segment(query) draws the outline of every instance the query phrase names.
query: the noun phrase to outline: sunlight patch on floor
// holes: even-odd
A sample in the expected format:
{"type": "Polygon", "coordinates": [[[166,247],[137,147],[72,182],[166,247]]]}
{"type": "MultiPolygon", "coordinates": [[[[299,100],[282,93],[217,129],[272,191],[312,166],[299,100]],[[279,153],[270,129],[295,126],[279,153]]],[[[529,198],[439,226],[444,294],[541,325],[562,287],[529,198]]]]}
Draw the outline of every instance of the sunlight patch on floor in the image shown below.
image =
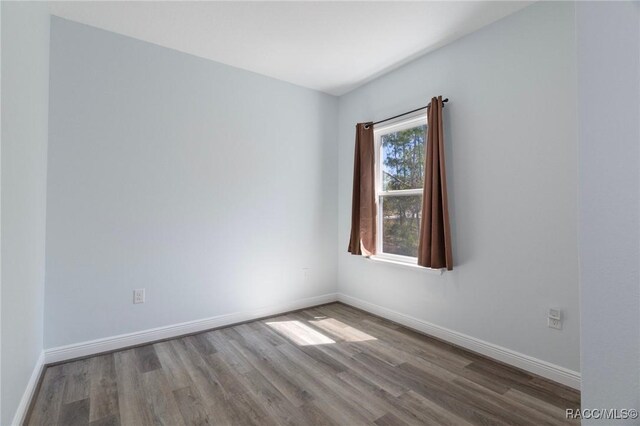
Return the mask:
{"type": "Polygon", "coordinates": [[[331,318],[330,318],[320,320],[310,321],[311,324],[326,331],[335,336],[348,342],[357,342],[377,340],[378,339],[355,328],[341,322],[341,321],[331,318]]]}
{"type": "Polygon", "coordinates": [[[291,340],[296,344],[302,346],[314,345],[333,344],[337,342],[299,321],[293,321],[287,321],[267,322],[266,324],[285,336],[291,340]]]}

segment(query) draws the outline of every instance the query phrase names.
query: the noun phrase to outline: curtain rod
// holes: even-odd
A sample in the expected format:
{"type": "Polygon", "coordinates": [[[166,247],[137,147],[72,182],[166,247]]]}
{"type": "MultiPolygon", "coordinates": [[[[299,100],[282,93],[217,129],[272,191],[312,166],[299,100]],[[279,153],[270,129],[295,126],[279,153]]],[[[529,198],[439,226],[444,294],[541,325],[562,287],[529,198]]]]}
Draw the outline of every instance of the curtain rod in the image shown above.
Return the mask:
{"type": "MultiPolygon", "coordinates": [[[[430,102],[429,104],[423,107],[418,108],[401,114],[381,120],[380,120],[376,122],[366,123],[365,128],[369,128],[371,126],[378,124],[398,118],[427,108],[430,106],[430,102]]],[[[446,98],[442,100],[443,104],[448,102],[449,100],[450,99],[446,98]]]]}

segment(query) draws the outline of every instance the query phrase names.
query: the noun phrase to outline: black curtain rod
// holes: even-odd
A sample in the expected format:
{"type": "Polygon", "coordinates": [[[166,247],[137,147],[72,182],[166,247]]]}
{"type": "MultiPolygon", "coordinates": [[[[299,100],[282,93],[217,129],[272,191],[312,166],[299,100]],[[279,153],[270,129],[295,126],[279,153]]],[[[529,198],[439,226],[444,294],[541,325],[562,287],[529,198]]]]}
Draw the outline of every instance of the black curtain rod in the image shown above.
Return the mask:
{"type": "MultiPolygon", "coordinates": [[[[369,128],[371,126],[378,124],[398,118],[427,108],[430,106],[430,102],[429,104],[423,107],[412,110],[398,115],[381,120],[376,122],[366,123],[365,128],[369,128]]],[[[446,98],[442,100],[443,104],[449,102],[448,98],[446,98]]]]}

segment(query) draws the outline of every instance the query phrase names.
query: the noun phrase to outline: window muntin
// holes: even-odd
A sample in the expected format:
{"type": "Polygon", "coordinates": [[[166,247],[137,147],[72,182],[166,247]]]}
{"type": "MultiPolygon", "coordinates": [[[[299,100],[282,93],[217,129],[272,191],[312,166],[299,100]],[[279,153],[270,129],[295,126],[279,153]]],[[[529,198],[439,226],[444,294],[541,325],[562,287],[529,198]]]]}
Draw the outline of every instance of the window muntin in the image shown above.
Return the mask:
{"type": "Polygon", "coordinates": [[[374,130],[376,146],[376,190],[378,209],[377,256],[412,263],[417,263],[417,254],[422,205],[422,197],[424,182],[424,164],[426,133],[426,121],[424,113],[374,130]]]}

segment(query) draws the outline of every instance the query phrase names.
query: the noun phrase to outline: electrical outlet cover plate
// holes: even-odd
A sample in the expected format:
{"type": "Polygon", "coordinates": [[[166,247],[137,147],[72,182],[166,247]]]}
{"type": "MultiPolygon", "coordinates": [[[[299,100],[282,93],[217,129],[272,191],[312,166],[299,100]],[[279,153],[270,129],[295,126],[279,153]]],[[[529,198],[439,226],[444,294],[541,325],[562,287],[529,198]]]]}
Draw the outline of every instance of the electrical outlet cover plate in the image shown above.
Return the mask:
{"type": "Polygon", "coordinates": [[[549,317],[548,320],[548,327],[551,328],[558,329],[558,330],[562,329],[562,324],[560,320],[549,317]]]}
{"type": "Polygon", "coordinates": [[[136,304],[144,303],[145,301],[145,289],[135,289],[134,292],[134,298],[133,303],[136,304]]]}

